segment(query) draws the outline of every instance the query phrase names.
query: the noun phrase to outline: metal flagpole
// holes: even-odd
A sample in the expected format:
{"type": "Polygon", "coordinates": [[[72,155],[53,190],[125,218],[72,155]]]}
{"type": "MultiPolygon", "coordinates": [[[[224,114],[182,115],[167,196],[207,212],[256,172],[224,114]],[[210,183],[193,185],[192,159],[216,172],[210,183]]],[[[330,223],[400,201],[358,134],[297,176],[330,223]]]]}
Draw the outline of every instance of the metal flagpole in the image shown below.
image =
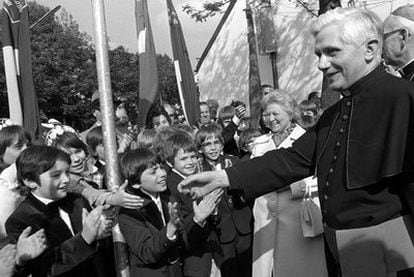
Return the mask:
{"type": "MultiPolygon", "coordinates": [[[[111,87],[110,72],[106,31],[106,26],[103,0],[92,0],[93,19],[94,25],[95,42],[96,62],[99,87],[99,93],[100,107],[102,116],[104,145],[106,161],[106,167],[107,185],[112,191],[116,191],[120,185],[120,179],[115,128],[113,103],[111,87]]],[[[118,224],[113,228],[113,238],[116,264],[117,276],[121,277],[129,277],[128,258],[123,236],[120,232],[118,224]]]]}

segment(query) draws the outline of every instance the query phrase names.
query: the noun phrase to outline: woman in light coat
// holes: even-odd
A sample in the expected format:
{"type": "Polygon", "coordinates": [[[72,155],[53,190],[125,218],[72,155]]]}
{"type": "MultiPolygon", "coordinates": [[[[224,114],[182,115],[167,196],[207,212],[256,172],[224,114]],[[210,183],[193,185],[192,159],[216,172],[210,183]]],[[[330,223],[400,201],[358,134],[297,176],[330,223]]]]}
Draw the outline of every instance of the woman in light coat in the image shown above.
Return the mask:
{"type": "MultiPolygon", "coordinates": [[[[308,178],[292,184],[284,189],[266,194],[256,199],[253,210],[254,220],[253,265],[253,277],[299,277],[303,276],[312,277],[322,277],[327,276],[327,272],[324,251],[323,239],[322,235],[310,238],[303,236],[300,218],[301,201],[304,195],[307,183],[313,190],[317,190],[316,179],[308,178]]],[[[276,90],[263,97],[262,103],[262,118],[265,125],[272,131],[268,134],[262,135],[255,140],[252,157],[260,156],[271,150],[288,147],[306,131],[296,123],[297,117],[297,106],[293,99],[285,92],[280,90],[276,90]]]]}

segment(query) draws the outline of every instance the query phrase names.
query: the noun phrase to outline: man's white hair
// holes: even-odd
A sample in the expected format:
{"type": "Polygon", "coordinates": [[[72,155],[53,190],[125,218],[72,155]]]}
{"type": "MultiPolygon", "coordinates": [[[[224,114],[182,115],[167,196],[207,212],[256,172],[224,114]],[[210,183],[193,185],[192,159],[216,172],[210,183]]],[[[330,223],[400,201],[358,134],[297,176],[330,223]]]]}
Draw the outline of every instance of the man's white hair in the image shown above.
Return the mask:
{"type": "Polygon", "coordinates": [[[329,26],[333,26],[334,25],[339,27],[339,31],[341,35],[341,39],[344,44],[352,44],[356,46],[359,46],[365,42],[372,39],[377,39],[379,44],[379,49],[382,49],[382,36],[383,32],[382,21],[374,12],[365,9],[351,8],[335,8],[337,9],[330,10],[318,17],[311,25],[310,29],[313,36],[315,37],[324,29],[329,26]]]}

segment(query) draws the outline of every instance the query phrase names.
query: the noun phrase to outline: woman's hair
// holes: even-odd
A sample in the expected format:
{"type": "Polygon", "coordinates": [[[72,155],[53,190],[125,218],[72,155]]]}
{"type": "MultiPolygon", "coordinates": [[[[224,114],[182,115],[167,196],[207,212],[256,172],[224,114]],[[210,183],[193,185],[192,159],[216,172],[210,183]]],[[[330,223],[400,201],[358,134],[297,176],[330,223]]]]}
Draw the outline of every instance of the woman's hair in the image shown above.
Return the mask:
{"type": "Polygon", "coordinates": [[[40,186],[40,175],[45,172],[51,169],[55,164],[57,160],[65,162],[70,166],[71,162],[69,155],[59,149],[55,147],[43,145],[36,145],[28,148],[23,151],[18,157],[16,161],[17,177],[19,183],[24,186],[23,180],[35,182],[40,186]]]}
{"type": "Polygon", "coordinates": [[[197,148],[195,143],[194,142],[194,141],[190,136],[183,132],[177,132],[166,139],[164,146],[164,150],[163,152],[167,161],[173,165],[174,165],[174,159],[180,149],[182,149],[184,153],[191,152],[197,152],[197,148]]]}
{"type": "Polygon", "coordinates": [[[96,153],[96,149],[99,144],[103,144],[103,134],[102,127],[100,126],[94,128],[88,132],[86,137],[86,141],[88,148],[89,152],[91,155],[96,153]]]}
{"type": "Polygon", "coordinates": [[[138,148],[128,152],[121,156],[120,160],[120,164],[122,175],[124,179],[128,180],[128,186],[131,186],[135,184],[141,184],[141,177],[143,172],[147,169],[157,164],[162,164],[163,162],[160,156],[156,154],[152,151],[148,149],[142,148],[138,148]]]}
{"type": "Polygon", "coordinates": [[[3,167],[7,167],[9,165],[5,165],[3,160],[3,156],[8,146],[9,147],[14,145],[14,144],[18,145],[22,145],[25,144],[29,146],[31,145],[31,136],[29,132],[21,126],[17,125],[10,125],[12,126],[7,126],[1,129],[0,132],[0,172],[5,168],[3,167]]]}
{"type": "Polygon", "coordinates": [[[137,148],[152,148],[154,143],[154,141],[157,135],[157,131],[154,129],[145,129],[138,134],[137,139],[137,148]]]}
{"type": "Polygon", "coordinates": [[[221,109],[218,116],[218,123],[222,124],[224,120],[233,118],[236,113],[236,110],[234,106],[228,105],[230,106],[226,106],[221,109]]]}
{"type": "Polygon", "coordinates": [[[248,128],[241,133],[239,139],[239,148],[244,150],[247,149],[247,145],[249,142],[251,138],[255,138],[261,136],[260,130],[255,128],[248,128]]]}
{"type": "Polygon", "coordinates": [[[289,116],[290,117],[292,122],[296,122],[300,119],[298,106],[296,102],[286,91],[278,89],[272,91],[263,97],[261,104],[262,111],[266,110],[267,107],[271,104],[276,104],[280,105],[283,109],[289,116]]]}
{"type": "Polygon", "coordinates": [[[317,18],[311,25],[310,30],[313,36],[317,36],[322,30],[329,26],[337,26],[340,28],[338,32],[341,34],[341,40],[343,44],[358,46],[370,39],[377,39],[379,44],[377,49],[382,49],[383,33],[382,20],[372,11],[367,9],[351,8],[337,8],[328,11],[317,18]]]}
{"type": "Polygon", "coordinates": [[[212,123],[201,127],[197,133],[196,132],[195,140],[197,147],[200,149],[203,143],[207,140],[214,137],[218,138],[223,145],[224,145],[224,139],[222,135],[222,129],[219,124],[214,123],[212,123]]]}
{"type": "Polygon", "coordinates": [[[54,142],[54,146],[63,148],[67,149],[70,148],[81,149],[87,154],[89,153],[87,145],[74,133],[70,132],[64,132],[63,134],[58,136],[54,142]]]}

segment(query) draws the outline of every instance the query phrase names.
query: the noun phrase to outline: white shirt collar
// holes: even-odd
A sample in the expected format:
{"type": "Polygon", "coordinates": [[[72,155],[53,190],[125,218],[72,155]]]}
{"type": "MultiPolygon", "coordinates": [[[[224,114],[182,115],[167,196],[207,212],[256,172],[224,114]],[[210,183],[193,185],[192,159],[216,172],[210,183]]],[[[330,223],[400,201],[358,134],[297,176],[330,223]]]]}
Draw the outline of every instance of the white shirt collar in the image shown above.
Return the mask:
{"type": "Polygon", "coordinates": [[[46,198],[39,196],[32,192],[31,192],[34,197],[44,204],[47,205],[51,203],[57,201],[55,200],[54,200],[46,198]]]}

